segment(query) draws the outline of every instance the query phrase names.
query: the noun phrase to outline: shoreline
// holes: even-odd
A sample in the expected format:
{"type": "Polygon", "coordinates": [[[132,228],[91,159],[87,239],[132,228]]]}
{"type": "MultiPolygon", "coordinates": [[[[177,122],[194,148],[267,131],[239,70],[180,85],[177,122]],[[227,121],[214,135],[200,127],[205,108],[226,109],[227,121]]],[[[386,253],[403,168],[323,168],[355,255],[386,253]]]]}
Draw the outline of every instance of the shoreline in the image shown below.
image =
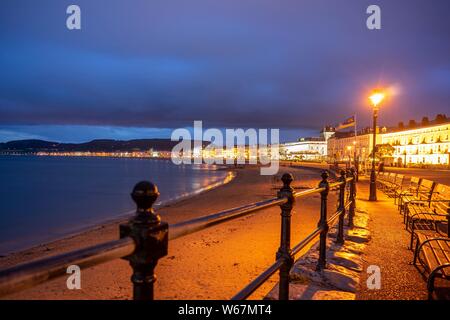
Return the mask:
{"type": "MultiPolygon", "coordinates": [[[[39,248],[52,246],[55,243],[69,239],[104,228],[107,225],[114,225],[122,223],[132,216],[136,209],[131,210],[117,214],[105,220],[98,220],[72,229],[63,234],[33,245],[0,253],[0,269],[2,264],[2,259],[7,258],[12,255],[20,255],[39,248]]],[[[166,200],[162,202],[156,202],[154,206],[154,210],[164,210],[164,208],[172,206],[184,201],[195,201],[195,198],[204,193],[223,186],[234,180],[237,176],[240,168],[232,165],[215,165],[218,167],[214,170],[220,170],[227,171],[227,174],[224,178],[198,189],[166,200]]],[[[289,161],[280,161],[280,170],[285,167],[285,170],[294,169],[301,169],[315,171],[319,173],[323,170],[327,169],[327,165],[319,166],[313,163],[297,163],[289,161]]],[[[168,159],[162,158],[145,159],[145,160],[168,161],[168,159]]],[[[248,165],[245,169],[251,168],[259,166],[248,165]]],[[[330,176],[335,176],[332,172],[330,176]]]]}
{"type": "MultiPolygon", "coordinates": [[[[173,240],[169,244],[169,254],[158,263],[155,296],[159,299],[228,299],[272,263],[279,244],[280,210],[277,206],[173,240]]],[[[172,224],[231,208],[273,197],[281,185],[274,186],[271,177],[260,175],[259,167],[247,167],[236,170],[237,176],[227,184],[159,209],[162,220],[172,224]]],[[[131,299],[130,268],[128,262],[120,258],[82,271],[82,290],[67,290],[65,276],[4,298],[9,299],[131,299]]],[[[119,238],[119,225],[124,219],[112,223],[102,225],[80,234],[22,252],[12,254],[0,259],[0,268],[7,268],[21,263],[59,254],[119,238]]],[[[315,228],[319,218],[318,209],[319,197],[310,197],[298,202],[292,224],[293,229],[292,242],[299,241],[315,228]]],[[[281,167],[278,175],[288,172],[293,173],[295,178],[293,186],[299,188],[316,187],[321,178],[317,171],[297,168],[281,167]]],[[[260,288],[251,298],[262,299],[277,281],[276,276],[260,288]]]]}
{"type": "MultiPolygon", "coordinates": [[[[42,247],[45,247],[54,243],[78,236],[101,228],[105,225],[120,223],[130,218],[136,210],[131,208],[131,210],[117,214],[110,218],[103,220],[93,221],[90,223],[73,228],[68,231],[67,232],[55,237],[33,245],[0,253],[0,259],[6,258],[11,255],[15,255],[42,247]]],[[[228,184],[236,177],[236,170],[223,166],[225,167],[219,167],[215,170],[227,170],[226,176],[210,184],[190,192],[184,193],[166,200],[155,203],[154,209],[159,210],[164,208],[195,197],[201,194],[228,184]]]]}

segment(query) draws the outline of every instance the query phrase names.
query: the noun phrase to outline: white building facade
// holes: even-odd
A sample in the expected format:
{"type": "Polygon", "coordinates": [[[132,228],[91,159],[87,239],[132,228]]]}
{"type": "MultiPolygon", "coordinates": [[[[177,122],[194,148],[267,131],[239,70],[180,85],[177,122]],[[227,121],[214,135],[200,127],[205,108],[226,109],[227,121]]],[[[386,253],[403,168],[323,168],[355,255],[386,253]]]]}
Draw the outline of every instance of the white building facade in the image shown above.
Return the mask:
{"type": "Polygon", "coordinates": [[[280,147],[280,153],[282,158],[286,160],[314,161],[322,161],[326,159],[327,151],[327,142],[325,139],[317,138],[304,138],[297,142],[295,142],[282,144],[280,147]]]}
{"type": "Polygon", "coordinates": [[[409,129],[396,132],[387,133],[382,135],[382,143],[392,145],[395,149],[393,156],[393,164],[397,166],[408,166],[437,165],[448,166],[450,163],[449,153],[450,143],[449,137],[450,133],[450,122],[413,129],[409,129]]]}

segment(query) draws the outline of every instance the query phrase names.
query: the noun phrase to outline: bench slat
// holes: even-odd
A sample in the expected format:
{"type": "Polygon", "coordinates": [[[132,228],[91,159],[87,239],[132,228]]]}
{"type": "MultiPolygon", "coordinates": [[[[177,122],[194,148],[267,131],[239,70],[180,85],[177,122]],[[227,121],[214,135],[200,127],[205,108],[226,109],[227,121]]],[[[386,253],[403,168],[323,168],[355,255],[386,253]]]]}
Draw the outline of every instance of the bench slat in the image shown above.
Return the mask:
{"type": "MultiPolygon", "coordinates": [[[[429,242],[422,246],[422,252],[425,259],[426,266],[430,271],[441,265],[445,264],[450,263],[450,238],[448,241],[444,240],[433,240],[429,242]]],[[[427,233],[422,231],[417,233],[417,238],[420,245],[426,241],[437,237],[441,237],[438,233],[432,232],[427,233]]],[[[439,272],[445,277],[450,277],[449,269],[443,269],[439,272]]]]}

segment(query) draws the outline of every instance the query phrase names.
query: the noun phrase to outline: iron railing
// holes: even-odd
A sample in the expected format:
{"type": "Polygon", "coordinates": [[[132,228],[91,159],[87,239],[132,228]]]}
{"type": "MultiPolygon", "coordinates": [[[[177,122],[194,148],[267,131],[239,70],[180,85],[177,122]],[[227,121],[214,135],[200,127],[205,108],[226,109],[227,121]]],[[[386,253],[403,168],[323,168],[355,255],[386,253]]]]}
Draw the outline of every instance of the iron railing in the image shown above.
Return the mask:
{"type": "Polygon", "coordinates": [[[154,300],[153,290],[155,279],[154,270],[159,260],[167,255],[169,241],[216,225],[234,219],[277,205],[281,207],[281,234],[280,245],[276,255],[276,261],[267,269],[231,299],[236,300],[246,299],[276,272],[279,271],[279,300],[289,299],[289,272],[293,265],[295,255],[319,237],[319,258],[317,264],[318,272],[326,268],[326,245],[329,228],[338,221],[336,243],[344,243],[344,216],[348,210],[348,225],[352,227],[355,208],[356,187],[354,170],[340,171],[340,176],[337,182],[330,183],[328,171],[323,171],[321,175],[322,180],[316,188],[295,192],[291,185],[294,177],[288,173],[282,176],[283,185],[276,197],[171,225],[161,221],[160,216],[151,208],[159,195],[156,185],[144,181],[137,184],[134,188],[131,195],[137,206],[136,215],[126,223],[120,225],[120,239],[60,255],[54,256],[23,264],[0,271],[0,297],[30,288],[55,278],[65,275],[68,266],[77,265],[81,268],[86,268],[119,258],[128,260],[132,268],[133,300],[154,300]],[[320,194],[320,217],[317,228],[295,246],[291,248],[291,213],[296,199],[306,197],[315,194],[320,194]],[[336,211],[328,218],[328,195],[330,190],[339,190],[338,206],[336,211]]]}

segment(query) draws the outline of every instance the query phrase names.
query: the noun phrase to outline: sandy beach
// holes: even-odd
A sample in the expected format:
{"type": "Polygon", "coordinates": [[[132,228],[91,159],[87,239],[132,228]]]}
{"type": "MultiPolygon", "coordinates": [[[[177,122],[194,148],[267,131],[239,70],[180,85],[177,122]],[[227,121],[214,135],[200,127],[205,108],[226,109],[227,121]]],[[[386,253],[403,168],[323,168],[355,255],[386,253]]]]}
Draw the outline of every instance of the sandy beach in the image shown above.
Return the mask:
{"type": "MultiPolygon", "coordinates": [[[[280,209],[275,207],[174,240],[169,243],[169,255],[160,260],[156,270],[157,280],[155,293],[156,299],[228,299],[241,289],[274,261],[276,251],[279,245],[280,227],[280,209]]],[[[271,176],[261,176],[258,167],[247,167],[243,169],[236,169],[236,178],[228,184],[200,194],[193,197],[159,209],[162,219],[170,223],[174,223],[252,202],[273,197],[276,193],[271,176]]],[[[131,269],[125,260],[117,260],[81,271],[81,290],[68,290],[66,286],[66,276],[33,288],[7,297],[9,299],[131,299],[131,285],[130,281],[131,269]]],[[[80,234],[0,258],[0,268],[4,268],[20,263],[84,247],[119,238],[118,225],[123,220],[101,225],[80,234]]],[[[292,220],[292,243],[295,244],[308,234],[317,225],[319,214],[318,200],[320,196],[316,195],[296,202],[292,220]]],[[[300,189],[317,186],[320,177],[318,170],[282,167],[279,173],[290,172],[296,177],[293,186],[300,189]]],[[[276,275],[251,297],[255,299],[261,299],[277,282],[276,275]]],[[[334,195],[330,195],[330,207],[334,205],[334,195]]]]}

